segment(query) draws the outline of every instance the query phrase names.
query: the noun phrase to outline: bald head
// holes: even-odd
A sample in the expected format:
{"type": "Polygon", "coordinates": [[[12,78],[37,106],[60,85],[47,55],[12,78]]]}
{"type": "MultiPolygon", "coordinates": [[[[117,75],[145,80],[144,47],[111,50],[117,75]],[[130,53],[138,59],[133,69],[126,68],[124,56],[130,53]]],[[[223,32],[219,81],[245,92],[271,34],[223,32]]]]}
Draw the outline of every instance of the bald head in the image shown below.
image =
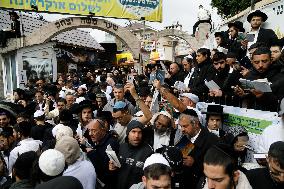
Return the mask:
{"type": "Polygon", "coordinates": [[[178,73],[179,69],[180,71],[178,64],[176,63],[172,63],[170,66],[170,71],[172,75],[176,75],[174,74],[178,73]]]}
{"type": "Polygon", "coordinates": [[[105,136],[107,131],[105,124],[105,122],[101,120],[97,119],[95,119],[91,121],[87,126],[89,133],[90,136],[93,142],[96,143],[100,142],[105,136]]]}

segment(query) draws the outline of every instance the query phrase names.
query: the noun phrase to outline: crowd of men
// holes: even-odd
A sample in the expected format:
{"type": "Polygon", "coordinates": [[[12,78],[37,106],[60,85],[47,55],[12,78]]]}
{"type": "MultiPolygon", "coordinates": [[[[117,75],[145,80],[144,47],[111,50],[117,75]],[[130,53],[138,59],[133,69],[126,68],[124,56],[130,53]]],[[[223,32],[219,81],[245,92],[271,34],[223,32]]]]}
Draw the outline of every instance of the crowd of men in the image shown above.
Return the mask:
{"type": "Polygon", "coordinates": [[[237,36],[245,32],[241,22],[230,23],[228,32],[215,33],[218,48],[211,52],[206,48],[201,48],[189,55],[182,61],[182,65],[173,62],[166,71],[163,64],[149,64],[141,75],[134,69],[115,68],[111,70],[102,68],[91,72],[59,74],[55,83],[46,82],[43,78],[28,81],[25,89],[15,89],[9,102],[0,102],[0,146],[1,150],[0,171],[0,188],[23,189],[65,188],[88,189],[104,188],[119,189],[193,188],[240,189],[284,189],[284,111],[284,76],[284,66],[281,40],[278,40],[273,31],[261,28],[261,24],[268,18],[262,11],[256,11],[247,16],[251,26],[252,41],[237,36]],[[225,116],[222,105],[226,105],[278,112],[282,120],[281,125],[266,127],[259,142],[259,149],[253,150],[264,155],[256,160],[261,168],[249,170],[243,163],[248,163],[246,159],[250,140],[248,132],[243,126],[235,125],[227,128],[223,127],[225,116]],[[240,82],[240,77],[248,80],[267,79],[272,90],[268,92],[245,88],[240,82]],[[220,88],[210,90],[205,82],[213,80],[220,88]],[[199,108],[198,102],[215,102],[209,104],[205,112],[199,108]],[[165,71],[165,78],[152,76],[161,70],[165,71]]]}

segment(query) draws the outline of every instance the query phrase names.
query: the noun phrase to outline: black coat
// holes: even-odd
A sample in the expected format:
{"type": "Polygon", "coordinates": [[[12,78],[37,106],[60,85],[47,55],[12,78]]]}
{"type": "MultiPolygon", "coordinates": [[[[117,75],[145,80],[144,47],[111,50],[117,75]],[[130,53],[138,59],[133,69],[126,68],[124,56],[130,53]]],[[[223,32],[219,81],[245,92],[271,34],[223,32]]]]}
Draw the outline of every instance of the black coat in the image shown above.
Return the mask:
{"type": "Polygon", "coordinates": [[[121,168],[119,168],[119,169],[116,176],[117,180],[117,183],[115,188],[120,189],[126,189],[130,188],[133,184],[136,184],[140,182],[143,175],[143,169],[144,163],[146,160],[153,152],[152,148],[146,143],[142,143],[141,145],[137,146],[133,146],[128,143],[123,143],[120,145],[119,156],[119,160],[121,164],[121,168]]]}
{"type": "Polygon", "coordinates": [[[169,86],[174,86],[175,82],[177,81],[181,81],[183,82],[186,76],[186,73],[181,70],[179,72],[171,76],[171,78],[166,78],[165,81],[169,86]]]}
{"type": "Polygon", "coordinates": [[[239,71],[235,70],[231,73],[229,73],[230,69],[230,66],[228,65],[227,64],[223,71],[218,72],[216,69],[212,68],[212,72],[216,73],[212,79],[221,89],[223,94],[221,97],[209,97],[208,100],[210,102],[214,102],[219,104],[228,105],[235,105],[235,106],[239,104],[239,100],[238,96],[235,96],[234,91],[232,88],[232,86],[240,85],[239,79],[241,78],[241,73],[240,75],[239,71]]]}
{"type": "Polygon", "coordinates": [[[205,101],[205,97],[206,98],[209,91],[206,85],[205,84],[205,80],[209,81],[213,78],[215,73],[213,72],[212,71],[212,64],[210,61],[206,61],[197,65],[197,67],[195,68],[189,83],[190,92],[195,94],[199,97],[200,101],[205,101]]]}
{"type": "Polygon", "coordinates": [[[239,61],[246,56],[246,51],[247,53],[246,49],[243,49],[241,43],[235,39],[230,39],[228,42],[228,52],[232,52],[236,54],[237,56],[237,60],[239,61]]]}
{"type": "Polygon", "coordinates": [[[284,188],[284,184],[280,185],[273,181],[271,177],[268,169],[266,168],[260,168],[256,169],[250,170],[246,172],[246,175],[253,189],[282,189],[284,188]]]}
{"type": "Polygon", "coordinates": [[[119,143],[117,139],[113,137],[110,133],[107,133],[105,137],[96,145],[93,146],[93,150],[87,153],[87,156],[90,160],[94,166],[96,171],[97,177],[98,178],[104,183],[107,185],[109,184],[113,184],[109,181],[113,181],[112,174],[109,170],[109,159],[105,151],[108,145],[110,145],[117,155],[119,151],[119,143]]]}
{"type": "Polygon", "coordinates": [[[271,45],[271,43],[277,39],[278,39],[278,38],[274,31],[270,29],[268,29],[260,28],[258,35],[257,42],[261,42],[265,43],[269,48],[271,45]]]}
{"type": "Polygon", "coordinates": [[[192,167],[188,167],[184,166],[184,180],[185,188],[196,188],[196,186],[199,180],[203,175],[203,162],[204,156],[208,149],[219,141],[219,138],[215,135],[211,133],[205,128],[202,127],[199,135],[195,141],[193,150],[187,155],[193,157],[194,161],[192,167]]]}
{"type": "Polygon", "coordinates": [[[279,103],[284,96],[284,73],[279,66],[280,65],[271,65],[269,69],[266,73],[261,74],[255,70],[251,70],[247,78],[245,79],[253,80],[267,78],[268,81],[272,83],[271,86],[272,92],[268,92],[263,94],[260,98],[256,98],[252,95],[248,95],[246,98],[248,104],[248,108],[261,109],[259,110],[277,112],[279,103]]]}

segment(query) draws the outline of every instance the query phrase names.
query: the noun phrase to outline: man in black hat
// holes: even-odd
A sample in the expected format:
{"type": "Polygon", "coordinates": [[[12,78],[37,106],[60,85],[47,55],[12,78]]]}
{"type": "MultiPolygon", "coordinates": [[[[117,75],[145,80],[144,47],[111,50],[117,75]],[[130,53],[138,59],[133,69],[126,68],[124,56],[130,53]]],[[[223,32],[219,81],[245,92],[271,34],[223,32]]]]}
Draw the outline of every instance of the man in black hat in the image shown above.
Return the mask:
{"type": "Polygon", "coordinates": [[[223,51],[223,48],[228,49],[228,43],[227,45],[228,39],[228,37],[226,33],[222,31],[220,32],[215,32],[214,37],[215,35],[215,39],[217,46],[217,50],[222,51],[223,51]]]}
{"type": "Polygon", "coordinates": [[[262,189],[269,189],[267,188],[276,189],[283,189],[284,187],[284,143],[283,141],[279,141],[274,143],[270,146],[267,159],[268,167],[249,170],[246,174],[250,183],[253,188],[262,189]]]}
{"type": "Polygon", "coordinates": [[[91,121],[94,117],[94,116],[93,112],[95,107],[94,106],[91,101],[88,100],[84,100],[79,103],[77,105],[77,103],[73,105],[73,112],[77,114],[78,114],[79,120],[78,126],[76,130],[77,136],[78,137],[80,138],[85,137],[88,139],[89,139],[89,135],[87,131],[87,126],[91,121]]]}
{"type": "Polygon", "coordinates": [[[2,30],[0,32],[0,44],[2,48],[6,47],[7,39],[12,38],[19,37],[21,36],[20,25],[19,17],[17,13],[13,11],[11,12],[9,12],[10,18],[12,22],[11,24],[11,28],[10,29],[2,30]]]}
{"type": "Polygon", "coordinates": [[[251,25],[251,28],[247,35],[247,38],[246,43],[242,43],[245,45],[247,44],[248,49],[252,44],[253,44],[257,42],[264,42],[269,48],[270,46],[272,41],[273,41],[278,38],[277,37],[273,30],[261,28],[262,23],[266,21],[268,19],[267,15],[263,12],[259,10],[256,10],[248,15],[247,20],[251,25]]]}
{"type": "Polygon", "coordinates": [[[245,40],[245,36],[244,34],[245,30],[243,27],[243,23],[239,21],[234,21],[236,22],[229,23],[228,25],[229,31],[228,29],[229,34],[228,47],[228,52],[232,52],[236,54],[239,61],[246,55],[246,50],[242,48],[242,46],[241,41],[245,40]]]}
{"type": "Polygon", "coordinates": [[[219,137],[223,137],[225,134],[224,130],[222,129],[224,118],[223,110],[223,106],[215,104],[209,104],[207,108],[207,112],[203,112],[206,114],[206,124],[208,131],[218,136],[219,137]]]}

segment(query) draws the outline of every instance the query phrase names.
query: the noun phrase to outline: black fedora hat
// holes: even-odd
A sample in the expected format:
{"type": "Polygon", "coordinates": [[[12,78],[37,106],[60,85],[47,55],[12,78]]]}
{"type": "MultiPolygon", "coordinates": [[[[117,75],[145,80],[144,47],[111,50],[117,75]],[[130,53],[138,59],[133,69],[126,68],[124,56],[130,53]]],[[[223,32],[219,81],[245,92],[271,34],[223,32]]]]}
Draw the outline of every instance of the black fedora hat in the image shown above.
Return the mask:
{"type": "Polygon", "coordinates": [[[219,105],[211,104],[209,106],[208,104],[207,111],[208,112],[202,112],[203,114],[214,115],[224,115],[223,110],[223,106],[219,105]]]}
{"type": "Polygon", "coordinates": [[[237,28],[240,32],[245,32],[245,30],[243,26],[243,23],[239,21],[234,21],[236,22],[232,22],[228,24],[229,29],[230,28],[233,27],[237,28]]]}
{"type": "Polygon", "coordinates": [[[215,37],[219,37],[223,38],[224,37],[224,33],[220,31],[221,32],[217,31],[219,32],[215,32],[214,35],[215,37]]]}
{"type": "Polygon", "coordinates": [[[4,101],[0,101],[0,112],[6,113],[11,117],[16,118],[17,115],[25,110],[23,106],[15,103],[4,101]]]}
{"type": "Polygon", "coordinates": [[[17,115],[18,114],[24,111],[24,110],[23,106],[18,104],[6,101],[0,101],[0,109],[4,110],[8,112],[12,115],[16,117],[17,115]]]}
{"type": "Polygon", "coordinates": [[[262,21],[265,22],[268,18],[268,16],[263,12],[259,10],[257,10],[255,11],[250,13],[247,17],[247,20],[249,23],[254,16],[262,17],[262,21]]]}
{"type": "Polygon", "coordinates": [[[90,109],[95,110],[96,107],[95,106],[92,102],[93,101],[88,100],[84,100],[79,103],[76,103],[72,105],[71,109],[70,109],[72,113],[77,114],[78,114],[85,108],[92,108],[90,109]]]}

